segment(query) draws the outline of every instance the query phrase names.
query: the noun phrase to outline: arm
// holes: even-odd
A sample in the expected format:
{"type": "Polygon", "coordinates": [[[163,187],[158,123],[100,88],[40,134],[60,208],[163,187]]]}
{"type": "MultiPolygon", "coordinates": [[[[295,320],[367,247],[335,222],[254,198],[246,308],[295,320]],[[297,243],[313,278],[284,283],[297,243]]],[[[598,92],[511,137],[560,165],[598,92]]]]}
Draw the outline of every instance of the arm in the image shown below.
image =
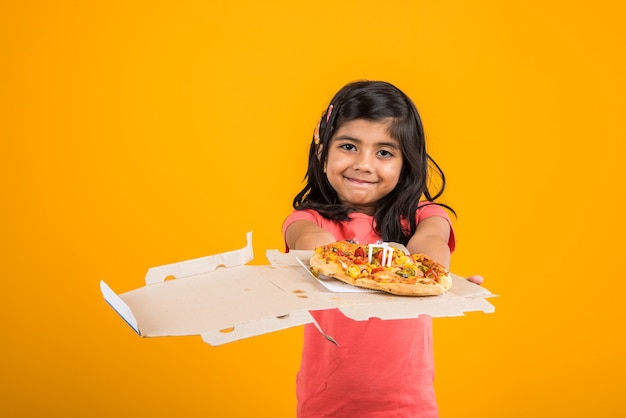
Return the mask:
{"type": "Polygon", "coordinates": [[[450,259],[451,253],[448,244],[451,230],[448,222],[445,218],[438,216],[432,216],[422,220],[418,225],[416,231],[407,244],[407,248],[411,254],[421,253],[425,254],[442,265],[448,270],[450,269],[450,259]]]}
{"type": "MultiPolygon", "coordinates": [[[[448,243],[450,236],[450,226],[447,220],[438,216],[433,216],[423,220],[419,223],[415,233],[408,243],[407,248],[410,253],[422,253],[427,255],[444,266],[449,272],[451,255],[448,243]]],[[[468,276],[467,280],[479,285],[484,281],[483,277],[478,275],[468,276]]]]}
{"type": "Polygon", "coordinates": [[[295,250],[312,250],[317,247],[331,243],[336,240],[333,235],[313,222],[305,220],[298,220],[289,225],[285,233],[285,238],[288,248],[295,250]]]}
{"type": "MultiPolygon", "coordinates": [[[[443,265],[448,269],[450,265],[450,250],[448,246],[448,242],[450,233],[450,225],[443,217],[434,216],[421,221],[414,235],[409,241],[406,248],[412,253],[423,253],[429,256],[443,265]]],[[[298,220],[289,225],[285,233],[285,238],[288,248],[295,250],[312,250],[317,247],[331,243],[336,241],[335,237],[326,230],[320,227],[313,222],[306,220],[298,220]]],[[[480,276],[470,276],[467,279],[477,284],[481,284],[484,279],[480,276]]]]}

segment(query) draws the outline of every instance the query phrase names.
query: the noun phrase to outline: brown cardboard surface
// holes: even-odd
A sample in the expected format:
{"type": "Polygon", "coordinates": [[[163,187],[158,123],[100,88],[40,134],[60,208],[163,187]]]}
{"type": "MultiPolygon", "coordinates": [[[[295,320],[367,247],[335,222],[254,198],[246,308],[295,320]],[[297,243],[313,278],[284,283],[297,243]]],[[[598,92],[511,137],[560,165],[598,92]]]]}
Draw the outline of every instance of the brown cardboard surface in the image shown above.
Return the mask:
{"type": "Polygon", "coordinates": [[[146,278],[146,286],[117,295],[102,281],[101,290],[108,303],[143,337],[201,335],[204,341],[212,345],[218,345],[245,338],[313,322],[309,311],[338,308],[344,315],[356,320],[365,320],[372,317],[387,319],[409,318],[425,314],[435,317],[458,316],[471,311],[494,312],[494,307],[484,299],[495,296],[485,289],[453,274],[453,288],[442,296],[416,297],[397,296],[379,292],[334,293],[330,291],[297,262],[296,257],[307,260],[311,253],[295,251],[285,254],[272,249],[266,253],[271,265],[259,266],[241,265],[251,259],[251,235],[248,233],[248,245],[240,250],[150,269],[146,278]],[[174,276],[175,280],[164,280],[174,276]]]}

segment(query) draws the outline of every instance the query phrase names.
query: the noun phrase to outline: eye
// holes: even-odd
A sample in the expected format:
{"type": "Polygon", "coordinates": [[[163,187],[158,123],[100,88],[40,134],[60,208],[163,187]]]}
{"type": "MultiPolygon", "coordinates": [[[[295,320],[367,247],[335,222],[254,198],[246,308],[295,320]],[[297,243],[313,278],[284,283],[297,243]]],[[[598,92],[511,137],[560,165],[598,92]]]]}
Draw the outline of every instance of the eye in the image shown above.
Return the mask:
{"type": "Polygon", "coordinates": [[[344,143],[346,144],[341,144],[339,147],[342,149],[349,151],[353,151],[357,149],[356,148],[354,144],[348,143],[344,143]]]}
{"type": "Polygon", "coordinates": [[[384,149],[380,149],[377,154],[380,156],[384,158],[390,158],[394,156],[394,152],[393,154],[391,151],[384,149]]]}

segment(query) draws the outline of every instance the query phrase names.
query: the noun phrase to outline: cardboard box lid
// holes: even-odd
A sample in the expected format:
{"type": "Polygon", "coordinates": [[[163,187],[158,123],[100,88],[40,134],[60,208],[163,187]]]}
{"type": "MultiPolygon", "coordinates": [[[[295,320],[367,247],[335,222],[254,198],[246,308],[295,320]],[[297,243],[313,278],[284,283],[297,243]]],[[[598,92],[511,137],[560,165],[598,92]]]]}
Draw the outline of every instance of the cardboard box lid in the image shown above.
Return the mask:
{"type": "MultiPolygon", "coordinates": [[[[298,263],[297,257],[307,262],[312,252],[298,251],[283,253],[270,249],[266,254],[271,264],[262,266],[245,266],[253,257],[251,236],[248,232],[247,245],[243,249],[149,269],[146,278],[146,286],[118,295],[102,280],[100,286],[104,298],[139,335],[144,337],[200,335],[205,342],[216,345],[308,323],[316,323],[308,311],[338,309],[345,315],[356,320],[365,320],[372,317],[384,319],[410,318],[425,314],[435,317],[460,316],[471,311],[494,312],[495,308],[484,299],[495,296],[485,289],[453,274],[453,288],[442,296],[420,297],[397,296],[380,292],[335,293],[330,291],[311,275],[309,271],[298,263]]],[[[333,337],[317,327],[329,340],[334,341],[333,337]]]]}

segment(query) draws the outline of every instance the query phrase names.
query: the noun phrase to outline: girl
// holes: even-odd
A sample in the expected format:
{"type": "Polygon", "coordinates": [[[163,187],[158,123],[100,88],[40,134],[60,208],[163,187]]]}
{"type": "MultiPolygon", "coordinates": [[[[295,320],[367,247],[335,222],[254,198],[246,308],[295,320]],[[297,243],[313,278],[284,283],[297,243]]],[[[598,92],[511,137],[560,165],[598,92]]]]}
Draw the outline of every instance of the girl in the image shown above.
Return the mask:
{"type": "MultiPolygon", "coordinates": [[[[316,128],[310,149],[306,185],[293,201],[294,211],[284,222],[283,231],[287,249],[307,250],[342,239],[349,239],[361,243],[373,243],[379,240],[403,243],[411,253],[425,253],[449,269],[451,253],[455,246],[455,238],[445,205],[433,202],[443,193],[445,185],[444,173],[426,152],[423,128],[417,109],[411,100],[395,86],[385,82],[360,81],[346,85],[335,95],[316,128]],[[439,177],[441,186],[434,192],[429,189],[432,172],[439,177]]],[[[431,318],[424,315],[413,319],[353,321],[336,310],[310,312],[322,329],[336,337],[337,345],[331,343],[311,324],[305,326],[303,354],[297,381],[298,417],[394,417],[438,417],[433,383],[434,373],[431,318]]],[[[482,278],[475,276],[472,281],[481,282],[482,278]]]]}

